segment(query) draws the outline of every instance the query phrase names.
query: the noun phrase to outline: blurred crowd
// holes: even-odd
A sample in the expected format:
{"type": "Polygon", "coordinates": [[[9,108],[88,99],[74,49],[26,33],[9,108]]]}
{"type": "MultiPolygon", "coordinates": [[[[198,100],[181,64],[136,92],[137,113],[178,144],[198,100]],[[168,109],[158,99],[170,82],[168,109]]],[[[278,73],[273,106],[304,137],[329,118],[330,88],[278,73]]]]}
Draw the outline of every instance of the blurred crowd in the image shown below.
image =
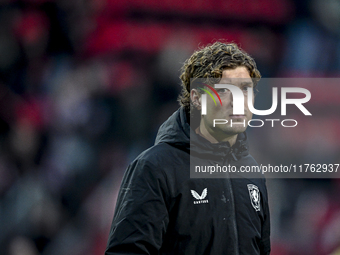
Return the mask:
{"type": "MultiPolygon", "coordinates": [[[[178,107],[177,98],[180,91],[179,71],[183,62],[199,46],[221,39],[236,42],[254,58],[263,77],[340,77],[340,2],[336,0],[255,0],[251,1],[151,0],[0,0],[0,254],[17,255],[89,254],[96,255],[104,253],[120,182],[126,167],[139,153],[153,144],[158,127],[178,107]]],[[[340,183],[338,179],[313,180],[295,179],[269,179],[268,186],[272,219],[272,255],[340,254],[340,202],[338,198],[340,183]]],[[[284,129],[250,130],[252,155],[260,162],[281,163],[340,163],[340,124],[338,116],[339,100],[333,95],[340,95],[340,90],[334,86],[331,98],[311,106],[324,125],[315,121],[302,123],[306,132],[288,132],[284,129]]],[[[268,99],[264,90],[262,100],[268,99]]]]}

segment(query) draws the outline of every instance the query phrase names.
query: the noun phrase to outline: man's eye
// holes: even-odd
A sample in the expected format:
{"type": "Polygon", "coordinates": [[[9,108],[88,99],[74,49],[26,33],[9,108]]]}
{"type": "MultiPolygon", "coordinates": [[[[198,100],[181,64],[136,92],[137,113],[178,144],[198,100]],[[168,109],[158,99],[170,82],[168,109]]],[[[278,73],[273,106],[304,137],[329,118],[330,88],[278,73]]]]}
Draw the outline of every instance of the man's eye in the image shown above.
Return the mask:
{"type": "Polygon", "coordinates": [[[217,92],[220,93],[225,93],[229,90],[225,88],[220,88],[222,89],[218,89],[217,92]]]}
{"type": "Polygon", "coordinates": [[[247,88],[252,88],[250,86],[247,86],[243,87],[243,90],[246,91],[249,89],[247,88]]]}

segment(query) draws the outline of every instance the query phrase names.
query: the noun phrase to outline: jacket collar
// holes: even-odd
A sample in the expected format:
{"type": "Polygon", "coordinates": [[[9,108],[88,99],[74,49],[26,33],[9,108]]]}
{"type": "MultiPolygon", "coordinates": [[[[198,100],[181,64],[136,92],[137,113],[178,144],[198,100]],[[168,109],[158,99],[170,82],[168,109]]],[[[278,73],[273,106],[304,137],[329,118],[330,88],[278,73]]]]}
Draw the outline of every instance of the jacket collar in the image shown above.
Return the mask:
{"type": "Polygon", "coordinates": [[[181,107],[166,121],[160,126],[156,139],[155,144],[162,143],[167,143],[186,151],[201,157],[214,158],[224,158],[231,154],[231,153],[235,155],[236,159],[243,156],[249,154],[247,136],[245,132],[238,135],[236,143],[231,148],[229,142],[214,143],[214,144],[210,142],[196,133],[194,129],[195,127],[190,127],[189,114],[188,115],[183,107],[181,107]]]}

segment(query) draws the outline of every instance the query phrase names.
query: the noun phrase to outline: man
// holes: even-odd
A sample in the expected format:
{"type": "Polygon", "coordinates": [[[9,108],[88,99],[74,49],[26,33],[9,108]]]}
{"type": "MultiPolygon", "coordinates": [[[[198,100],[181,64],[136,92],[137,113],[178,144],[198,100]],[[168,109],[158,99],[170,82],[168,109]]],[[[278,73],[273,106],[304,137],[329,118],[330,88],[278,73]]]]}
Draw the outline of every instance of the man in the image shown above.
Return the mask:
{"type": "MultiPolygon", "coordinates": [[[[206,114],[201,115],[203,98],[203,93],[214,94],[212,82],[233,84],[246,92],[250,86],[252,98],[260,74],[253,59],[234,44],[217,42],[195,52],[184,64],[181,75],[182,85],[182,92],[179,98],[181,106],[159,129],[155,145],[142,153],[130,164],[124,176],[119,194],[106,251],[106,255],[121,254],[180,254],[191,255],[210,254],[214,255],[225,254],[270,254],[270,230],[267,192],[264,178],[252,178],[236,173],[223,173],[223,178],[190,178],[190,163],[205,165],[235,166],[239,169],[243,165],[258,165],[249,154],[246,132],[246,125],[240,124],[231,125],[230,122],[246,123],[253,117],[245,102],[245,114],[233,115],[233,97],[228,89],[215,89],[221,100],[221,105],[215,104],[212,97],[206,96],[206,114]],[[229,123],[222,125],[213,125],[214,119],[225,119],[229,123]],[[198,83],[193,81],[204,78],[205,83],[198,83]]],[[[212,96],[217,100],[217,95],[212,96]]]]}

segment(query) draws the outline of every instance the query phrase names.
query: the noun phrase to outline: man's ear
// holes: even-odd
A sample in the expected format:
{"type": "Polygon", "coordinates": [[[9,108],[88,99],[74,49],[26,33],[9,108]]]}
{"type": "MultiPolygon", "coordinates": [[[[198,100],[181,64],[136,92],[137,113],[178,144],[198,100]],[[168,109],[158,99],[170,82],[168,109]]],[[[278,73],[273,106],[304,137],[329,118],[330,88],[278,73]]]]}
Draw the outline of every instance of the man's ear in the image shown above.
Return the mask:
{"type": "Polygon", "coordinates": [[[190,92],[190,94],[191,100],[194,106],[197,110],[201,110],[201,95],[198,91],[197,89],[192,89],[190,92]]]}

